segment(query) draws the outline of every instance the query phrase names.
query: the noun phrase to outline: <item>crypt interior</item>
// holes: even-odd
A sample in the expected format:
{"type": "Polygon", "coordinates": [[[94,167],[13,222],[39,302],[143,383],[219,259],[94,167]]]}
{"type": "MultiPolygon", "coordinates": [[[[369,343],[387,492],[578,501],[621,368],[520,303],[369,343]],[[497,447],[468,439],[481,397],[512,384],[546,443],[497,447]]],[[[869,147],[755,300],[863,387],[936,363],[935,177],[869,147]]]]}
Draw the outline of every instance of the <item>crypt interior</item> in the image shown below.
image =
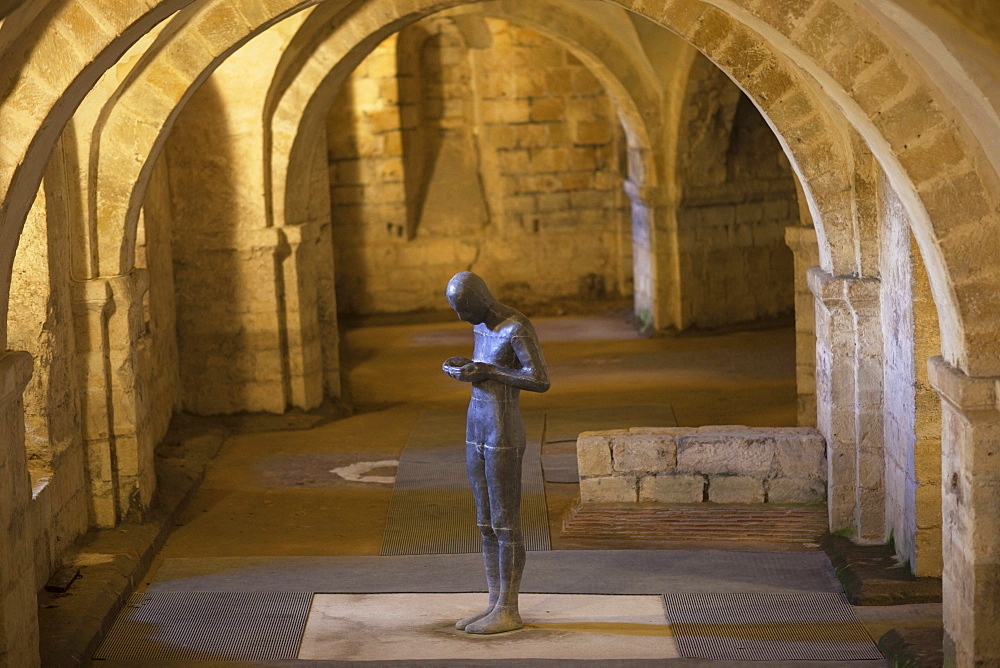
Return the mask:
{"type": "MultiPolygon", "coordinates": [[[[480,273],[499,299],[533,318],[552,373],[551,391],[522,399],[538,477],[530,491],[540,539],[527,557],[568,573],[586,558],[613,572],[617,555],[644,554],[653,564],[703,548],[719,560],[780,552],[783,559],[826,559],[819,540],[829,533],[855,546],[885,546],[910,581],[940,583],[940,604],[854,609],[872,638],[906,623],[931,627],[946,666],[1000,666],[1000,193],[1000,15],[993,0],[467,0],[0,0],[0,257],[4,313],[0,381],[0,665],[133,665],[108,644],[135,595],[221,587],[274,558],[271,587],[315,595],[298,659],[378,659],[310,636],[320,597],[471,592],[445,577],[466,552],[434,533],[450,516],[426,499],[450,498],[448,457],[435,470],[413,453],[460,437],[468,393],[439,371],[445,357],[468,353],[472,335],[443,299],[448,278],[462,269],[480,273]],[[403,555],[443,556],[425,589],[381,584],[368,571],[403,555]],[[349,564],[364,590],[293,584],[287,570],[304,558],[333,573],[349,564]]],[[[642,587],[618,573],[619,585],[523,589],[530,594],[635,594],[642,587]]],[[[570,658],[539,621],[527,658],[570,658]]],[[[462,659],[465,654],[406,655],[390,659],[462,659]]],[[[682,653],[604,657],[683,659],[682,653]]]]}

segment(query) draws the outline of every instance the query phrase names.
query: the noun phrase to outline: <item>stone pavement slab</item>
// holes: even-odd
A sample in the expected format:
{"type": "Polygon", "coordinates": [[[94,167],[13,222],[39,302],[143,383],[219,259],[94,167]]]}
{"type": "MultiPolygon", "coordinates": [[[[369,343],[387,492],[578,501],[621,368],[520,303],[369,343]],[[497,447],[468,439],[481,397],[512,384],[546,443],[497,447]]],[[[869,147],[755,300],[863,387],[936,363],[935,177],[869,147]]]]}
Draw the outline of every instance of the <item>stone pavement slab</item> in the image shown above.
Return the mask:
{"type": "Polygon", "coordinates": [[[616,659],[671,659],[679,656],[664,615],[662,598],[658,596],[630,596],[531,594],[521,596],[520,607],[526,627],[518,631],[490,636],[477,636],[454,629],[454,621],[482,608],[485,601],[483,594],[318,594],[314,599],[299,654],[301,660],[347,659],[435,661],[445,659],[587,659],[593,661],[616,659]]]}

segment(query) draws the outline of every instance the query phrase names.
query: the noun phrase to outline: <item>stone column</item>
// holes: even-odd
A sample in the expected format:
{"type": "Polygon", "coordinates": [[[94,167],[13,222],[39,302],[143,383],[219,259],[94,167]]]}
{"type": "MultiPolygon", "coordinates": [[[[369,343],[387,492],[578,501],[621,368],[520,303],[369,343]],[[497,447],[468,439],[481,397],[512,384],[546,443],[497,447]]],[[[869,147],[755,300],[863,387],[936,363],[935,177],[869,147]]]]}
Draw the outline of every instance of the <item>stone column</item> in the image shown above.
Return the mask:
{"type": "Polygon", "coordinates": [[[942,399],[942,474],[944,619],[946,666],[1000,665],[1000,378],[969,377],[938,356],[928,362],[929,381],[942,399]]]}
{"type": "Polygon", "coordinates": [[[677,251],[677,233],[673,207],[666,188],[643,186],[627,179],[622,183],[631,203],[633,258],[634,300],[636,317],[642,328],[647,333],[680,326],[680,288],[677,251]]]}
{"type": "Polygon", "coordinates": [[[288,254],[281,262],[284,291],[279,303],[283,313],[284,338],[287,346],[289,401],[292,406],[308,410],[322,403],[324,391],[324,360],[318,317],[316,260],[319,255],[320,224],[301,224],[297,225],[287,225],[277,229],[282,238],[282,245],[287,246],[288,254]]]}
{"type": "Polygon", "coordinates": [[[817,237],[815,229],[811,227],[794,226],[785,228],[785,243],[792,250],[794,261],[794,288],[796,348],[797,413],[799,426],[817,426],[816,389],[816,336],[815,332],[816,320],[814,298],[810,291],[807,278],[809,268],[818,265],[820,261],[817,237]]]}
{"type": "Polygon", "coordinates": [[[23,393],[32,373],[32,358],[27,352],[8,352],[0,356],[0,537],[0,653],[0,666],[39,666],[39,640],[33,547],[34,541],[28,520],[31,497],[31,485],[26,462],[23,393]]]}
{"type": "Polygon", "coordinates": [[[817,426],[827,440],[828,454],[828,506],[831,532],[850,527],[856,540],[865,543],[880,543],[886,540],[885,525],[884,458],[882,444],[882,343],[879,301],[879,281],[874,279],[832,276],[817,266],[808,271],[808,285],[815,296],[816,322],[816,370],[817,426]]]}
{"type": "Polygon", "coordinates": [[[143,299],[148,287],[148,273],[143,269],[137,269],[129,274],[74,282],[72,287],[76,339],[82,395],[83,434],[86,452],[92,519],[97,527],[113,527],[131,510],[143,510],[148,507],[155,489],[154,446],[147,429],[148,417],[144,402],[143,363],[146,346],[143,299]]]}

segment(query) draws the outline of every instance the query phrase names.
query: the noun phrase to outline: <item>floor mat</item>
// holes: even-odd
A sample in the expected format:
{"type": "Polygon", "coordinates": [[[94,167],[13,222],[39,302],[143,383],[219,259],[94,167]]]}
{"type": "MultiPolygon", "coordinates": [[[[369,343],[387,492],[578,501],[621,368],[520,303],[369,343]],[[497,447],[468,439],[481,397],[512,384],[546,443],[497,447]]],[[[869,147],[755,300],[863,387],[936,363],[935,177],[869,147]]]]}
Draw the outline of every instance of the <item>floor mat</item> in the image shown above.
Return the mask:
{"type": "Polygon", "coordinates": [[[240,660],[253,661],[295,659],[312,603],[313,594],[301,592],[148,592],[133,594],[95,655],[94,659],[203,660],[240,660]]]}
{"type": "Polygon", "coordinates": [[[681,657],[739,661],[852,660],[875,660],[883,657],[858,620],[844,595],[825,593],[791,594],[729,593],[725,594],[672,594],[664,596],[667,617],[681,657]]]}
{"type": "Polygon", "coordinates": [[[581,540],[674,541],[758,542],[798,544],[816,544],[827,531],[828,523],[826,506],[785,506],[774,504],[705,504],[621,507],[592,505],[578,506],[571,510],[564,521],[560,537],[581,540]]]}
{"type": "MultiPolygon", "coordinates": [[[[381,555],[451,554],[481,552],[481,537],[476,525],[475,509],[465,467],[465,411],[425,411],[421,415],[400,457],[381,550],[381,555]]],[[[521,513],[526,549],[535,551],[551,549],[540,456],[543,413],[534,412],[523,415],[528,436],[522,469],[522,504],[521,513]]]]}

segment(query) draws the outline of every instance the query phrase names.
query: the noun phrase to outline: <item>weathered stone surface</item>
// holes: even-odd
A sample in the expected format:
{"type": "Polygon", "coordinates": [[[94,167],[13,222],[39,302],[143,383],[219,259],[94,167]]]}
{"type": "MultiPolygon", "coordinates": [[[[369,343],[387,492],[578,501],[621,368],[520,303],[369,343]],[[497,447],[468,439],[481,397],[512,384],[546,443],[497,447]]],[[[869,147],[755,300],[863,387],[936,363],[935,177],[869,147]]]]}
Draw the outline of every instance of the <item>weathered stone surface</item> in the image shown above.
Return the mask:
{"type": "Polygon", "coordinates": [[[775,440],[775,450],[777,464],[782,476],[797,478],[824,478],[826,465],[826,444],[820,433],[813,429],[800,429],[794,433],[782,432],[775,440]]]}
{"type": "Polygon", "coordinates": [[[812,478],[778,478],[770,481],[768,491],[767,500],[771,503],[824,503],[826,499],[826,486],[822,481],[812,478]]]}
{"type": "Polygon", "coordinates": [[[764,491],[762,482],[758,479],[744,476],[709,476],[708,500],[717,503],[764,503],[764,491]]]}
{"type": "Polygon", "coordinates": [[[612,471],[612,460],[610,440],[607,436],[601,436],[584,431],[577,439],[577,453],[579,473],[582,478],[596,476],[610,475],[612,471]]]}
{"type": "Polygon", "coordinates": [[[630,476],[620,476],[616,477],[603,477],[580,479],[580,499],[582,503],[635,503],[637,499],[637,482],[635,478],[630,476]]]}
{"type": "Polygon", "coordinates": [[[639,495],[639,502],[674,503],[695,503],[704,501],[704,494],[705,480],[703,476],[691,475],[666,475],[646,476],[640,480],[639,495]]]}
{"type": "Polygon", "coordinates": [[[741,431],[735,430],[724,432],[699,430],[698,434],[677,438],[677,469],[681,472],[724,474],[765,475],[771,468],[774,457],[775,443],[773,436],[767,436],[748,430],[741,431]]]}
{"type": "Polygon", "coordinates": [[[667,436],[657,436],[635,435],[629,434],[626,438],[617,437],[611,438],[613,463],[614,470],[620,472],[661,472],[671,470],[676,465],[676,444],[673,437],[667,436]]]}

